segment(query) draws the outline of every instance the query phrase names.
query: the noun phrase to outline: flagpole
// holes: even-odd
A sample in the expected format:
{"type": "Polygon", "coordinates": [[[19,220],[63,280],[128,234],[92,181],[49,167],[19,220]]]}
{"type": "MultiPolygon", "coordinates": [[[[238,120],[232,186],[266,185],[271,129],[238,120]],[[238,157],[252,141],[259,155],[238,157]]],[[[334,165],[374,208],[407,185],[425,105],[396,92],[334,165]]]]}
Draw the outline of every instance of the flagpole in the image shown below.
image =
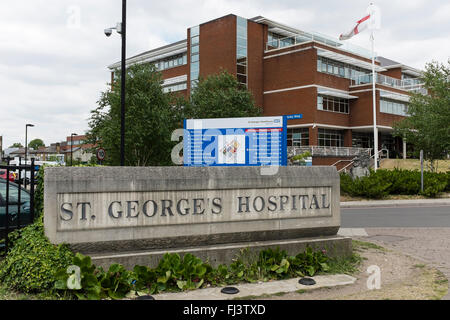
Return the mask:
{"type": "Polygon", "coordinates": [[[371,32],[371,36],[372,58],[372,81],[373,103],[373,120],[374,142],[374,170],[377,171],[378,167],[378,137],[376,117],[377,112],[376,105],[376,84],[375,86],[376,80],[375,68],[374,39],[374,32],[372,28],[371,32]]]}

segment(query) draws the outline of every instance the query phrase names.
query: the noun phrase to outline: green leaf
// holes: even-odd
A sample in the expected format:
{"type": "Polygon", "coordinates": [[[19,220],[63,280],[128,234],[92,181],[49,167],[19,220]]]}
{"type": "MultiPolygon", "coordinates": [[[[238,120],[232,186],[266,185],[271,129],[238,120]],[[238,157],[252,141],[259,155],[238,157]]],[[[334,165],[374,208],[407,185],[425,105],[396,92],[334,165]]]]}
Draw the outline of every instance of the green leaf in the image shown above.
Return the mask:
{"type": "Polygon", "coordinates": [[[310,276],[314,276],[315,272],[315,268],[313,266],[309,266],[307,267],[307,271],[309,275],[310,276]]]}
{"type": "Polygon", "coordinates": [[[185,289],[187,285],[187,281],[184,281],[178,280],[177,283],[178,288],[182,290],[184,290],[185,289]]]}
{"type": "Polygon", "coordinates": [[[204,279],[201,279],[196,285],[196,287],[197,289],[201,287],[203,285],[204,281],[204,279]]]}
{"type": "Polygon", "coordinates": [[[62,280],[59,280],[55,281],[55,289],[60,290],[66,290],[67,288],[66,281],[62,280]]]}

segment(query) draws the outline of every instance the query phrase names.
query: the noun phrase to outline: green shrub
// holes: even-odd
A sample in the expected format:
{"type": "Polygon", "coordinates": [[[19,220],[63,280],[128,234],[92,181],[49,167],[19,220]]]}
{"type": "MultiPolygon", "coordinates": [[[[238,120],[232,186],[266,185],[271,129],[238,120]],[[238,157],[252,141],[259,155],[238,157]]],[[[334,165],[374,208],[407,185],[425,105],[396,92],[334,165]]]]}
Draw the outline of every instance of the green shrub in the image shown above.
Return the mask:
{"type": "Polygon", "coordinates": [[[0,264],[0,280],[11,289],[17,290],[26,293],[34,293],[52,291],[56,278],[56,271],[62,268],[66,268],[72,260],[73,254],[65,245],[55,245],[51,244],[44,234],[44,230],[42,218],[32,225],[26,227],[9,235],[12,246],[6,257],[0,264]]]}
{"type": "Polygon", "coordinates": [[[360,178],[353,180],[347,173],[340,173],[340,182],[342,194],[346,194],[351,196],[378,199],[384,198],[388,195],[416,195],[421,194],[428,197],[435,197],[440,193],[449,190],[450,186],[450,173],[444,173],[424,172],[424,192],[421,192],[421,173],[418,171],[396,169],[392,170],[384,170],[380,169],[375,172],[372,169],[369,176],[360,178]]]}

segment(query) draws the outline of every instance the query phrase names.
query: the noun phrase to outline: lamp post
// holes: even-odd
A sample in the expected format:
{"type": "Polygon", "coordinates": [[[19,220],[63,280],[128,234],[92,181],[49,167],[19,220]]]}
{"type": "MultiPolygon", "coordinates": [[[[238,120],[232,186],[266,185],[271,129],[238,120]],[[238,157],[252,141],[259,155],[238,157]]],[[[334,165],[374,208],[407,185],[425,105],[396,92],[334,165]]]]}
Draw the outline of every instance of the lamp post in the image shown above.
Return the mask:
{"type": "Polygon", "coordinates": [[[105,35],[108,37],[112,34],[112,29],[114,29],[121,35],[122,39],[121,62],[121,131],[120,154],[120,165],[124,167],[125,151],[125,92],[126,70],[126,62],[125,64],[126,56],[126,12],[127,4],[126,0],[122,0],[122,22],[117,24],[116,27],[112,27],[104,30],[105,35]]]}
{"type": "Polygon", "coordinates": [[[34,127],[34,125],[32,124],[26,124],[25,135],[25,166],[27,163],[27,150],[28,152],[27,145],[27,131],[28,127],[34,127]]]}
{"type": "Polygon", "coordinates": [[[71,167],[73,164],[73,136],[74,136],[78,135],[76,133],[72,133],[71,136],[71,167]]]}

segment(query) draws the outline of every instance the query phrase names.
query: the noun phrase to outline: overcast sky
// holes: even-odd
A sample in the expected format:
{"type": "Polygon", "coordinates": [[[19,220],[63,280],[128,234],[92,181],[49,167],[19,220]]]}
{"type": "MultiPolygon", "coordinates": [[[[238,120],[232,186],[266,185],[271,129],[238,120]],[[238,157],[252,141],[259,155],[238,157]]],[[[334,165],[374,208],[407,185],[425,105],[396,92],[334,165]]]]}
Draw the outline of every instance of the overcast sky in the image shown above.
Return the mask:
{"type": "MultiPolygon", "coordinates": [[[[105,37],[103,30],[114,25],[121,20],[121,0],[22,0],[10,1],[2,0],[0,15],[0,133],[3,137],[5,149],[15,142],[25,143],[25,123],[32,123],[36,127],[28,129],[28,142],[35,138],[42,138],[46,145],[63,140],[72,133],[84,134],[87,129],[90,111],[95,108],[101,91],[105,90],[111,75],[106,66],[120,60],[121,47],[120,36],[115,33],[109,38],[105,37]]],[[[365,14],[369,1],[353,0],[336,1],[262,0],[172,0],[158,1],[128,0],[127,57],[186,38],[186,28],[232,13],[249,19],[259,15],[307,31],[314,31],[336,37],[352,28],[355,22],[365,14]]],[[[375,35],[375,51],[380,55],[422,70],[426,63],[435,60],[445,63],[450,55],[450,2],[446,0],[382,0],[373,2],[381,8],[382,28],[375,35]]],[[[347,41],[370,49],[369,33],[366,31],[347,41]]]]}

